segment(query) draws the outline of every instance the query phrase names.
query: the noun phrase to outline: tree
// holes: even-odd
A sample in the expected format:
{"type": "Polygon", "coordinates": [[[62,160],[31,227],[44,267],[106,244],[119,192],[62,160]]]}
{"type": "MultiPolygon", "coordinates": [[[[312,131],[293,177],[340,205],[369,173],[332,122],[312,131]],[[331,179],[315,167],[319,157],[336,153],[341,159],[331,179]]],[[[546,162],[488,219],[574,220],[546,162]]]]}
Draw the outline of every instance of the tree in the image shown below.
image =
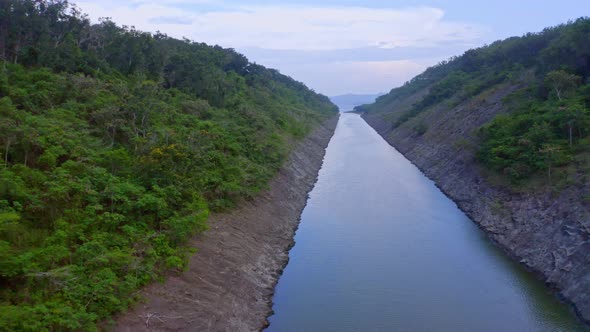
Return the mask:
{"type": "Polygon", "coordinates": [[[5,97],[5,98],[0,99],[0,141],[4,150],[4,166],[8,168],[8,164],[11,146],[16,143],[17,135],[17,123],[14,118],[17,111],[16,110],[9,99],[5,97]]]}
{"type": "Polygon", "coordinates": [[[562,151],[558,145],[550,144],[545,144],[539,151],[544,158],[545,166],[547,172],[549,183],[551,183],[551,175],[552,167],[556,165],[560,160],[560,155],[562,151]]]}
{"type": "Polygon", "coordinates": [[[573,74],[570,74],[562,70],[554,70],[556,71],[549,72],[546,76],[546,84],[553,89],[557,96],[560,101],[562,100],[562,96],[568,92],[576,88],[581,82],[581,77],[573,74]]]}
{"type": "Polygon", "coordinates": [[[573,144],[574,129],[577,128],[581,139],[582,134],[581,133],[584,114],[583,110],[584,108],[582,104],[576,103],[571,103],[571,104],[564,106],[559,107],[558,112],[558,117],[562,126],[567,128],[568,136],[568,143],[571,148],[573,144]]]}

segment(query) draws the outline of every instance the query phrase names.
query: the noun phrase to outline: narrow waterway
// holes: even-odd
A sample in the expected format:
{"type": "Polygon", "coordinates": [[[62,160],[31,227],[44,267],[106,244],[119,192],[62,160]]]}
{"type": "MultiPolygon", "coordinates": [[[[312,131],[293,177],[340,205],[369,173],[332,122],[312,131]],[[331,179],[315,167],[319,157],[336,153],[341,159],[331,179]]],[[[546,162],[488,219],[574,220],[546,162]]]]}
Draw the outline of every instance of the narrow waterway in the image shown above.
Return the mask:
{"type": "Polygon", "coordinates": [[[290,252],[290,261],[277,286],[269,331],[562,331],[585,331],[568,307],[555,299],[540,281],[511,261],[487,240],[485,236],[441,191],[412,164],[386,142],[357,115],[344,113],[327,150],[317,184],[311,193],[296,236],[296,245],[290,252]]]}

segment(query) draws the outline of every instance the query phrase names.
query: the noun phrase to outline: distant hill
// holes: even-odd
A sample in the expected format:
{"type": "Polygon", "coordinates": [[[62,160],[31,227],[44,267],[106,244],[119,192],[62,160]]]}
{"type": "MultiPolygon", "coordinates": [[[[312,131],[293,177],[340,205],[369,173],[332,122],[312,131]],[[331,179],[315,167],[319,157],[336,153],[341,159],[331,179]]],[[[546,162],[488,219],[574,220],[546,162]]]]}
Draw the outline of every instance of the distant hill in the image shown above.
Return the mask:
{"type": "Polygon", "coordinates": [[[383,92],[378,94],[347,94],[330,97],[330,100],[339,107],[340,111],[350,111],[354,109],[354,107],[361,105],[375,102],[376,98],[384,94],[383,92]]]}

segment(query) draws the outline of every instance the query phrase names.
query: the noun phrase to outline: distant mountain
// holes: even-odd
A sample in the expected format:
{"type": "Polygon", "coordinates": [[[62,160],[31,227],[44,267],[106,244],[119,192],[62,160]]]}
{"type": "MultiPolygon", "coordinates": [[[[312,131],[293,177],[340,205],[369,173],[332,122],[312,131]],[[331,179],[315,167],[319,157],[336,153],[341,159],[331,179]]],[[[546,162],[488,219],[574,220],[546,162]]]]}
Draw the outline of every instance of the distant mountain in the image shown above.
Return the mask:
{"type": "Polygon", "coordinates": [[[347,94],[330,97],[330,100],[339,107],[340,111],[352,111],[354,107],[361,105],[368,104],[375,102],[376,98],[384,94],[383,92],[378,94],[347,94]]]}

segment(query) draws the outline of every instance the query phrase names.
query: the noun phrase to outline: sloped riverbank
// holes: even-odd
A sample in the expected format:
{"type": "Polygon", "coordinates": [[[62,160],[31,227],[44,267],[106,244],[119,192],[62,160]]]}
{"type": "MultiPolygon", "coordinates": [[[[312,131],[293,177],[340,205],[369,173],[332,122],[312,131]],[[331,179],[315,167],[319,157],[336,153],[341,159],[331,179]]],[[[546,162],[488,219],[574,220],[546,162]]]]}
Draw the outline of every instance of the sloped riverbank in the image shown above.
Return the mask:
{"type": "Polygon", "coordinates": [[[267,189],[256,198],[227,213],[212,215],[209,221],[210,229],[192,240],[192,245],[199,250],[191,259],[188,271],[180,275],[170,275],[164,284],[153,284],[142,291],[145,302],[140,303],[132,310],[118,318],[114,331],[250,331],[262,329],[266,324],[266,318],[271,312],[271,303],[275,285],[288,260],[288,251],[293,244],[293,237],[299,223],[300,215],[307,201],[307,195],[313,187],[322,164],[326,148],[335,129],[338,119],[337,115],[317,128],[294,148],[288,160],[267,189]]]}
{"type": "Polygon", "coordinates": [[[474,135],[475,130],[492,119],[496,115],[505,112],[500,100],[513,90],[509,87],[499,89],[480,105],[474,106],[467,102],[451,109],[423,118],[428,130],[425,135],[418,135],[410,129],[399,127],[395,131],[381,113],[364,113],[363,118],[388,142],[419,168],[427,176],[473,220],[495,242],[515,260],[534,272],[550,287],[556,290],[561,298],[573,305],[579,317],[586,322],[590,321],[590,243],[589,204],[584,198],[590,191],[588,181],[581,181],[558,192],[549,190],[525,193],[518,193],[489,183],[476,161],[472,147],[477,139],[474,135]]]}

